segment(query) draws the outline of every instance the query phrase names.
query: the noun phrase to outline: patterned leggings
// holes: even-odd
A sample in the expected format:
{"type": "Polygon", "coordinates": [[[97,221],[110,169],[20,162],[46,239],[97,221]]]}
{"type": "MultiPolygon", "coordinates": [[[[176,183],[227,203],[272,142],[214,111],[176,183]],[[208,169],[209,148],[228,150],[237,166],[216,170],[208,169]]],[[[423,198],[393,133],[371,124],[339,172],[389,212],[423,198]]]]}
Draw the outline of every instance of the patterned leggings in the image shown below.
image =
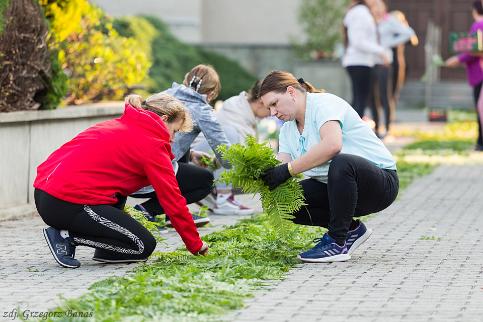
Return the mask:
{"type": "Polygon", "coordinates": [[[48,225],[60,230],[67,230],[76,244],[92,247],[96,249],[94,257],[111,260],[146,259],[155,250],[156,242],[152,234],[133,218],[123,211],[124,202],[114,205],[82,205],[70,203],[56,198],[41,190],[36,189],[34,195],[37,209],[44,222],[48,225]]]}

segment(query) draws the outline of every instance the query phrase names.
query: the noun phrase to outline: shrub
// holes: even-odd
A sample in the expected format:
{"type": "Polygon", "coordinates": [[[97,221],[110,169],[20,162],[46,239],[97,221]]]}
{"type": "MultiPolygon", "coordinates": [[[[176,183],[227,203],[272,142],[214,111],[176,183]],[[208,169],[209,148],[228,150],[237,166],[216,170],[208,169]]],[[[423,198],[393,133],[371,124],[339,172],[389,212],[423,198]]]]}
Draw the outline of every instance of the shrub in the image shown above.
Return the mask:
{"type": "Polygon", "coordinates": [[[0,0],[0,34],[2,33],[4,26],[4,14],[6,9],[9,4],[9,0],[0,0]]]}
{"type": "Polygon", "coordinates": [[[17,0],[10,2],[2,2],[1,10],[4,11],[4,29],[0,36],[0,112],[20,110],[38,109],[49,89],[51,82],[51,68],[50,55],[46,43],[48,28],[43,18],[39,5],[31,0],[17,0]]]}
{"type": "Polygon", "coordinates": [[[58,59],[60,66],[69,76],[68,83],[69,91],[65,101],[69,104],[77,104],[105,99],[121,99],[133,87],[144,79],[150,66],[147,55],[139,48],[139,44],[135,39],[120,36],[112,26],[111,20],[104,15],[103,11],[92,5],[86,0],[63,0],[59,1],[45,0],[40,0],[45,10],[45,15],[49,19],[51,28],[51,46],[58,51],[58,59]]]}
{"type": "Polygon", "coordinates": [[[143,83],[147,91],[152,92],[158,92],[171,86],[173,81],[180,83],[182,82],[186,73],[193,67],[198,64],[208,64],[213,65],[218,72],[220,76],[222,84],[222,89],[219,99],[225,99],[238,94],[241,90],[248,89],[255,80],[255,77],[242,68],[238,63],[221,55],[204,50],[184,43],[175,38],[164,23],[156,17],[133,17],[116,19],[112,24],[119,34],[128,37],[134,37],[145,49],[150,50],[150,56],[152,61],[152,65],[149,71],[149,76],[143,83]],[[146,27],[148,23],[151,28],[146,27]]]}
{"type": "Polygon", "coordinates": [[[342,26],[343,16],[349,2],[348,0],[303,0],[300,5],[298,18],[306,36],[306,40],[304,44],[300,44],[296,46],[297,52],[304,58],[308,58],[309,54],[313,58],[319,58],[332,57],[337,43],[341,43],[343,39],[342,26]]]}

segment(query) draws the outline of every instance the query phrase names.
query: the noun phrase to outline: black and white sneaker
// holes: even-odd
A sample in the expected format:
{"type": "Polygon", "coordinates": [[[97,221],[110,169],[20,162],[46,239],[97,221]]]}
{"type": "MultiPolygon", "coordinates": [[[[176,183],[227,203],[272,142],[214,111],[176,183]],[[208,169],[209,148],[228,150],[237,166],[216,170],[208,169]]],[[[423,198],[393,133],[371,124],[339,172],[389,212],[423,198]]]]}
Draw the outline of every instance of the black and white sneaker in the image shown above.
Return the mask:
{"type": "Polygon", "coordinates": [[[80,267],[80,262],[74,258],[75,254],[75,245],[71,237],[62,238],[60,231],[52,227],[50,227],[42,230],[46,241],[53,256],[57,263],[63,267],[70,268],[76,268],[80,267]]]}

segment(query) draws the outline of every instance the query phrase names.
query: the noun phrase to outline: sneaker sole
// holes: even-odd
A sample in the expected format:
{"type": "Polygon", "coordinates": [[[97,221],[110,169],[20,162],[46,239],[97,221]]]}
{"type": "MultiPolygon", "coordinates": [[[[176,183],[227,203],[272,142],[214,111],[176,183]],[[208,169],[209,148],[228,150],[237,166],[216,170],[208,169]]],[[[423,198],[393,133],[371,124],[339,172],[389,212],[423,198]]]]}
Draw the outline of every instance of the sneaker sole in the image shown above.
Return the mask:
{"type": "Polygon", "coordinates": [[[60,261],[57,256],[53,248],[47,235],[47,229],[44,228],[43,230],[43,234],[45,239],[52,254],[56,262],[61,266],[67,268],[77,268],[81,266],[74,266],[66,264],[60,261]]]}
{"type": "Polygon", "coordinates": [[[215,208],[213,211],[214,214],[219,215],[250,215],[254,214],[254,210],[253,209],[245,210],[219,210],[215,208]]]}
{"type": "Polygon", "coordinates": [[[368,239],[372,233],[372,229],[367,229],[365,233],[354,242],[348,251],[349,256],[351,254],[368,239]]]}
{"type": "Polygon", "coordinates": [[[128,263],[143,262],[147,261],[147,257],[146,259],[140,259],[122,260],[113,260],[98,258],[96,257],[91,258],[95,261],[96,261],[104,263],[128,263]]]}
{"type": "Polygon", "coordinates": [[[332,257],[316,258],[303,258],[299,255],[296,257],[303,262],[312,263],[320,263],[335,262],[339,262],[346,261],[351,259],[351,256],[348,254],[339,254],[341,255],[330,256],[332,257]]]}

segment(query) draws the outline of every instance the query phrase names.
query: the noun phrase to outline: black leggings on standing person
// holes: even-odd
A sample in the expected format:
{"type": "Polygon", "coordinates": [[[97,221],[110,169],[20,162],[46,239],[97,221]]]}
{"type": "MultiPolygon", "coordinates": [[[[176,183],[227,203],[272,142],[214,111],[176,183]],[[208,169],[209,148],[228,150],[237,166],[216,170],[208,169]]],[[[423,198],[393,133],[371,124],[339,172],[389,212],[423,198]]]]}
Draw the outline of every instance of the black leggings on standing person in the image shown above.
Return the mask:
{"type": "Polygon", "coordinates": [[[369,96],[372,86],[372,67],[366,66],[347,66],[346,68],[350,78],[352,87],[352,105],[354,109],[359,115],[362,118],[364,115],[365,108],[367,105],[369,96]]]}
{"type": "MultiPolygon", "coordinates": [[[[213,183],[214,179],[213,175],[209,170],[190,164],[182,162],[178,162],[179,167],[176,176],[181,194],[185,197],[187,204],[199,201],[207,196],[213,189],[213,183]]],[[[150,199],[141,204],[151,215],[158,215],[164,213],[164,211],[159,202],[155,192],[144,194],[140,194],[132,195],[132,197],[139,198],[148,198],[150,199]]]]}
{"type": "Polygon", "coordinates": [[[340,154],[333,158],[330,164],[327,184],[314,179],[307,179],[301,181],[307,205],[294,214],[294,223],[299,224],[326,227],[330,236],[340,245],[344,244],[348,231],[355,228],[357,224],[352,218],[362,216],[381,211],[393,203],[398,193],[399,182],[396,170],[381,169],[369,161],[361,157],[348,154],[340,154]]]}
{"type": "Polygon", "coordinates": [[[152,234],[136,220],[123,211],[126,198],[121,196],[117,205],[98,205],[76,204],[61,200],[39,189],[35,189],[34,193],[35,203],[40,216],[46,224],[59,230],[67,230],[73,239],[75,244],[91,247],[96,249],[94,257],[112,261],[121,260],[146,260],[155,249],[156,241],[152,234]]]}
{"type": "Polygon", "coordinates": [[[481,148],[483,148],[483,139],[482,134],[481,119],[483,115],[479,115],[478,106],[478,102],[483,82],[480,82],[479,84],[473,87],[473,94],[476,110],[477,119],[478,125],[478,132],[477,145],[481,148]]]}
{"type": "Polygon", "coordinates": [[[375,125],[375,133],[380,137],[380,118],[378,106],[376,99],[378,97],[384,111],[384,118],[385,122],[386,132],[389,132],[392,113],[389,96],[390,95],[391,81],[390,75],[391,71],[389,66],[381,65],[375,65],[373,72],[374,77],[373,84],[373,88],[371,92],[371,111],[375,125]]]}

